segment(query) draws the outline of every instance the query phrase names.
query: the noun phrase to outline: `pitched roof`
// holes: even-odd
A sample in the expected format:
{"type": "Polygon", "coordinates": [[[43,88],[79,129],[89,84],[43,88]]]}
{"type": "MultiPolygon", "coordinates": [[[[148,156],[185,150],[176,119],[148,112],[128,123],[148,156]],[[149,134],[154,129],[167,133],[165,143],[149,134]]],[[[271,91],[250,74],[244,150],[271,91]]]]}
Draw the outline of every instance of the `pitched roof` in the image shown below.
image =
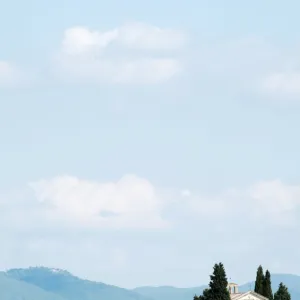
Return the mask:
{"type": "Polygon", "coordinates": [[[243,297],[248,295],[252,295],[261,300],[267,300],[269,299],[259,294],[252,291],[247,291],[249,292],[242,293],[230,294],[231,300],[237,300],[243,298],[243,297]]]}

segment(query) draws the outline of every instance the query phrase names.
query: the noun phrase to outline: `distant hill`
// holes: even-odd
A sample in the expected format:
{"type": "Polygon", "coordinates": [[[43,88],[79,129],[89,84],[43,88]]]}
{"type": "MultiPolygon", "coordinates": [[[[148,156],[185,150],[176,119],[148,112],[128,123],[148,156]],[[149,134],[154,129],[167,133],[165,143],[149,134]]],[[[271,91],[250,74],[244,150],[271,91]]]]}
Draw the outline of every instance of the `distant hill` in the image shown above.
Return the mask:
{"type": "Polygon", "coordinates": [[[3,300],[66,300],[59,296],[50,292],[48,292],[36,286],[28,284],[24,282],[11,278],[5,273],[1,272],[0,275],[0,299],[3,300]]]}
{"type": "MultiPolygon", "coordinates": [[[[113,286],[81,279],[72,275],[69,272],[57,269],[52,269],[41,267],[43,268],[14,269],[7,271],[6,275],[4,279],[11,282],[11,286],[10,290],[19,290],[19,294],[15,296],[10,293],[7,295],[10,297],[2,297],[2,292],[0,292],[0,299],[3,300],[100,300],[149,300],[148,298],[133,291],[113,286]],[[35,294],[35,298],[31,297],[35,294]]],[[[5,284],[3,284],[3,289],[6,289],[5,284]]]]}
{"type": "MultiPolygon", "coordinates": [[[[159,287],[139,287],[133,290],[141,295],[151,298],[154,300],[192,300],[195,294],[200,295],[203,291],[206,286],[202,286],[190,288],[180,288],[164,286],[159,287]]],[[[272,288],[274,293],[277,289],[281,281],[288,287],[292,297],[292,300],[296,300],[300,299],[300,276],[285,274],[272,274],[272,288]]],[[[240,286],[239,290],[243,292],[248,291],[250,287],[254,288],[254,281],[240,286]]]]}
{"type": "Polygon", "coordinates": [[[198,295],[202,293],[202,292],[206,286],[190,288],[179,288],[168,286],[163,286],[159,287],[139,287],[133,290],[134,291],[142,295],[150,298],[154,300],[193,300],[194,295],[198,295]]]}
{"type": "MultiPolygon", "coordinates": [[[[13,269],[6,272],[0,272],[0,299],[3,300],[193,300],[194,295],[200,295],[206,286],[202,286],[191,288],[179,288],[167,286],[155,287],[139,287],[133,290],[129,290],[106,284],[81,279],[64,270],[41,267],[36,267],[25,269],[13,269]]],[[[293,300],[300,300],[300,276],[283,274],[272,274],[272,283],[273,291],[276,291],[278,286],[281,281],[288,286],[293,300]]],[[[248,291],[250,286],[254,287],[254,281],[240,286],[240,291],[248,291]]]]}

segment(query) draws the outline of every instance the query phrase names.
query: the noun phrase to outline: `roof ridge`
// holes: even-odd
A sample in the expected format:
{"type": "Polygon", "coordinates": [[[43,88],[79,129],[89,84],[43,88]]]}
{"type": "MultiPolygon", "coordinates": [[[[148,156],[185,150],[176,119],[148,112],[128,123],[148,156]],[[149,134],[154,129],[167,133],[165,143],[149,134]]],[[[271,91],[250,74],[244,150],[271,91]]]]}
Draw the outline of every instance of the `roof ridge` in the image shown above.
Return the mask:
{"type": "MultiPolygon", "coordinates": [[[[236,300],[240,299],[245,296],[251,294],[262,300],[267,300],[269,299],[253,291],[247,291],[247,292],[236,294],[238,296],[233,298],[235,300],[236,300]]],[[[232,295],[234,295],[233,293],[232,295]]]]}

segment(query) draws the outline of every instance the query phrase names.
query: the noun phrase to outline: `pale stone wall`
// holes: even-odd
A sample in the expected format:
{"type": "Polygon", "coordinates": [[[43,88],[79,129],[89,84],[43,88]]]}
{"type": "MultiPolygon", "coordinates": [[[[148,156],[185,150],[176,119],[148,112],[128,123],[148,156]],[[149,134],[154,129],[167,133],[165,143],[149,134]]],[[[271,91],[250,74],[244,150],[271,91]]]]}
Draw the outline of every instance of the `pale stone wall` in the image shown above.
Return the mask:
{"type": "Polygon", "coordinates": [[[248,294],[248,295],[243,296],[240,298],[238,299],[241,300],[261,300],[261,299],[252,294],[248,294]]]}
{"type": "Polygon", "coordinates": [[[254,291],[248,291],[250,292],[236,294],[232,294],[230,295],[232,300],[268,300],[268,299],[260,295],[253,292],[254,291]]]}

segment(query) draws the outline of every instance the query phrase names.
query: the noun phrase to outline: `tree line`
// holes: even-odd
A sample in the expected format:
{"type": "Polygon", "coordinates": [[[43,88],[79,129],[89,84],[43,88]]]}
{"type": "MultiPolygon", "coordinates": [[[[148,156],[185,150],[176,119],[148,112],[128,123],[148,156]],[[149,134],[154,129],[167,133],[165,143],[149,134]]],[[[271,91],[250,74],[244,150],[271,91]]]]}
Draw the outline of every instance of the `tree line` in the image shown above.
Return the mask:
{"type": "Polygon", "coordinates": [[[264,275],[263,269],[264,268],[260,265],[257,270],[254,293],[255,292],[265,297],[270,300],[291,300],[291,297],[287,287],[282,283],[281,282],[277,290],[278,291],[273,294],[271,284],[271,275],[270,273],[267,269],[264,275]]]}
{"type": "MultiPolygon", "coordinates": [[[[228,288],[228,282],[224,266],[222,263],[214,264],[213,272],[210,276],[210,281],[208,287],[203,292],[200,296],[195,295],[193,300],[230,300],[230,294],[228,288]]],[[[257,270],[254,292],[265,297],[270,300],[291,300],[291,297],[287,287],[281,282],[277,291],[273,294],[271,284],[271,273],[267,270],[264,275],[262,266],[260,265],[257,270]]]]}

